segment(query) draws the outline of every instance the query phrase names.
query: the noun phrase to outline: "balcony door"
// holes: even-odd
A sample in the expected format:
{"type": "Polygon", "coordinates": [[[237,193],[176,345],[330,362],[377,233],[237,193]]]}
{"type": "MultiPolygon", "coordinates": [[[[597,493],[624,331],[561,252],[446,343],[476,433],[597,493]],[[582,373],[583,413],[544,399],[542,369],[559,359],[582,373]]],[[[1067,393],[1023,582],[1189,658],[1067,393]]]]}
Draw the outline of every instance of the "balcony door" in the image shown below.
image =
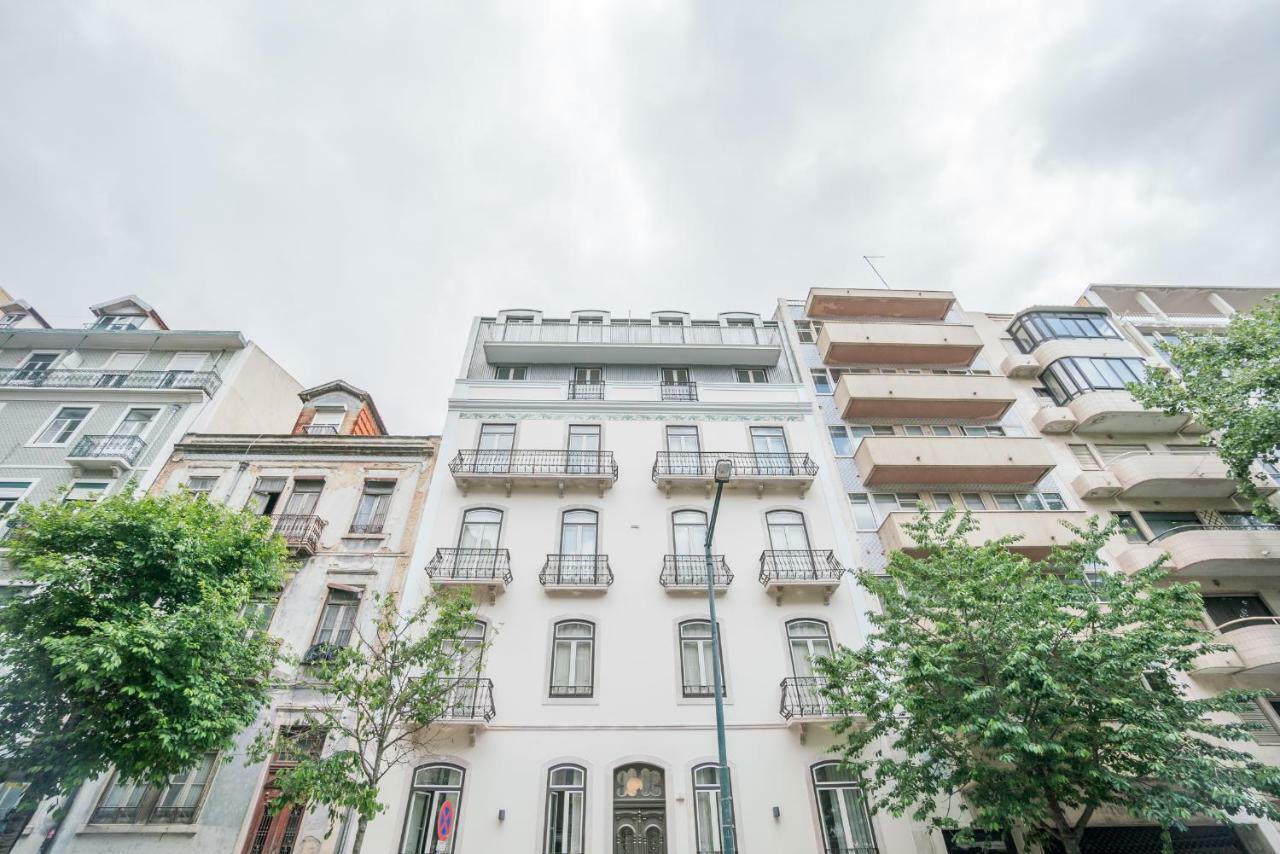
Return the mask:
{"type": "Polygon", "coordinates": [[[60,353],[31,353],[13,376],[13,381],[17,383],[30,384],[39,384],[59,357],[60,353]]]}
{"type": "Polygon", "coordinates": [[[758,473],[769,475],[787,475],[792,474],[789,451],[784,431],[782,427],[751,427],[752,446],[758,473]]]}
{"type": "Polygon", "coordinates": [[[661,369],[661,382],[668,385],[687,384],[691,382],[691,373],[689,368],[675,367],[665,367],[661,369]]]}
{"type": "Polygon", "coordinates": [[[827,624],[817,620],[793,620],[786,625],[793,673],[798,678],[814,678],[818,676],[814,667],[815,658],[832,656],[833,648],[827,624]]]}
{"type": "Polygon", "coordinates": [[[673,512],[672,521],[676,584],[697,581],[705,582],[705,542],[707,530],[707,518],[705,512],[692,510],[673,512]]]}
{"type": "Polygon", "coordinates": [[[1199,525],[1201,521],[1195,512],[1165,512],[1143,511],[1142,516],[1152,533],[1154,538],[1178,528],[1199,525]]]}
{"type": "Polygon", "coordinates": [[[570,583],[577,580],[589,583],[595,580],[595,567],[598,550],[598,513],[588,510],[571,510],[565,512],[562,517],[560,545],[560,568],[561,580],[570,583]]]}
{"type": "Polygon", "coordinates": [[[477,447],[476,472],[505,472],[510,470],[514,444],[515,424],[482,424],[477,447]]]}
{"type": "Polygon", "coordinates": [[[570,425],[568,434],[567,471],[572,474],[598,474],[601,470],[601,425],[570,425]]]}
{"type": "Polygon", "coordinates": [[[487,508],[479,508],[466,511],[464,515],[458,542],[458,549],[478,549],[490,551],[497,549],[500,538],[503,515],[501,511],[487,508]]]}
{"type": "Polygon", "coordinates": [[[667,426],[666,431],[666,449],[668,453],[667,468],[668,473],[674,475],[697,475],[702,473],[699,435],[696,426],[667,426]]]}
{"type": "Polygon", "coordinates": [[[1237,595],[1211,596],[1205,595],[1203,599],[1205,611],[1214,626],[1224,633],[1265,621],[1257,618],[1271,618],[1275,616],[1264,600],[1256,595],[1237,595]]]}
{"type": "Polygon", "coordinates": [[[804,518],[799,511],[770,511],[766,517],[774,570],[780,577],[807,577],[816,570],[816,565],[811,551],[804,518]]]}
{"type": "Polygon", "coordinates": [[[460,818],[460,806],[465,771],[460,768],[444,764],[419,767],[415,770],[411,797],[407,812],[405,828],[402,837],[401,854],[448,854],[454,850],[454,843],[460,818]],[[453,816],[453,832],[444,840],[440,840],[437,829],[442,811],[452,812],[453,816]]]}
{"type": "Polygon", "coordinates": [[[152,423],[159,414],[159,410],[154,408],[134,408],[129,410],[125,417],[115,429],[115,435],[122,436],[144,436],[152,423]]]}
{"type": "Polygon", "coordinates": [[[470,627],[453,641],[453,675],[458,681],[452,688],[447,699],[446,715],[456,718],[470,718],[475,716],[481,698],[480,677],[482,673],[486,628],[484,621],[475,620],[470,627]]]}
{"type": "Polygon", "coordinates": [[[315,514],[318,500],[324,485],[324,481],[319,479],[299,479],[294,482],[293,490],[284,507],[283,515],[290,516],[310,516],[315,514]]]}

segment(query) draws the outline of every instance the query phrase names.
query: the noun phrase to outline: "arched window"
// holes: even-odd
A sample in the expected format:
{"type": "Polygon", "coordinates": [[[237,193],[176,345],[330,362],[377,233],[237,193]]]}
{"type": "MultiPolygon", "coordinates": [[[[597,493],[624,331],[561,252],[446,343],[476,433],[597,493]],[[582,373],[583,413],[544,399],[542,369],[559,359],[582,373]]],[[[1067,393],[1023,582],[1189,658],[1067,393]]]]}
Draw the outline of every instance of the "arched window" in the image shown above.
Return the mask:
{"type": "Polygon", "coordinates": [[[693,783],[697,849],[698,854],[719,854],[723,851],[722,822],[719,777],[719,767],[711,762],[693,768],[693,783]]]}
{"type": "Polygon", "coordinates": [[[598,544],[598,513],[590,510],[567,510],[562,515],[560,550],[563,557],[593,557],[597,554],[598,544]]]}
{"type": "Polygon", "coordinates": [[[484,621],[476,620],[454,640],[454,657],[456,664],[456,675],[461,678],[475,678],[481,674],[487,627],[484,621]]]}
{"type": "Polygon", "coordinates": [[[796,677],[809,678],[816,676],[813,665],[814,659],[832,655],[833,648],[827,623],[819,620],[794,620],[787,623],[787,634],[793,672],[796,677]]]}
{"type": "Polygon", "coordinates": [[[560,765],[549,770],[546,815],[546,835],[543,854],[579,854],[584,851],[585,769],[574,765],[560,765]]]}
{"type": "Polygon", "coordinates": [[[554,626],[550,693],[551,697],[591,697],[593,692],[594,625],[586,621],[561,621],[554,626]]]}
{"type": "MultiPolygon", "coordinates": [[[[682,679],[682,693],[684,697],[714,697],[713,651],[710,622],[705,620],[689,620],[681,623],[679,627],[682,679]]],[[[721,669],[723,674],[723,662],[721,669]]]]}
{"type": "Polygon", "coordinates": [[[797,511],[785,510],[776,510],[766,514],[771,549],[778,551],[808,551],[810,546],[803,514],[797,511]]]}
{"type": "Polygon", "coordinates": [[[820,816],[820,823],[826,847],[829,851],[853,852],[877,850],[875,839],[866,807],[863,792],[852,775],[835,762],[818,764],[812,768],[812,778],[820,816]]]}
{"type": "Polygon", "coordinates": [[[697,510],[683,510],[672,513],[672,523],[674,552],[677,557],[692,557],[703,561],[707,528],[707,517],[705,512],[697,510]]]}
{"type": "Polygon", "coordinates": [[[503,515],[502,511],[490,508],[477,508],[469,510],[464,513],[458,544],[459,549],[475,549],[492,550],[497,549],[500,538],[503,515]]]}
{"type": "Polygon", "coordinates": [[[459,767],[443,764],[421,766],[414,771],[413,783],[401,847],[401,854],[447,854],[452,851],[460,820],[460,806],[465,772],[459,767]],[[441,810],[447,806],[452,815],[452,832],[441,842],[437,829],[441,810]]]}

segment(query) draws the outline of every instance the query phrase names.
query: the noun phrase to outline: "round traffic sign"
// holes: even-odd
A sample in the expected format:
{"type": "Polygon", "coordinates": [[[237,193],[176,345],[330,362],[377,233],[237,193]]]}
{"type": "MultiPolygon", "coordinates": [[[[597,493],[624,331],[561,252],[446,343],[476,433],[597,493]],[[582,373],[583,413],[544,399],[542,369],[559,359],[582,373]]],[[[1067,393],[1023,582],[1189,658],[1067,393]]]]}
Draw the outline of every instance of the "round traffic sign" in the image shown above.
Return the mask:
{"type": "Polygon", "coordinates": [[[436,828],[439,841],[446,841],[451,833],[454,823],[454,808],[451,801],[445,801],[439,808],[436,828]]]}

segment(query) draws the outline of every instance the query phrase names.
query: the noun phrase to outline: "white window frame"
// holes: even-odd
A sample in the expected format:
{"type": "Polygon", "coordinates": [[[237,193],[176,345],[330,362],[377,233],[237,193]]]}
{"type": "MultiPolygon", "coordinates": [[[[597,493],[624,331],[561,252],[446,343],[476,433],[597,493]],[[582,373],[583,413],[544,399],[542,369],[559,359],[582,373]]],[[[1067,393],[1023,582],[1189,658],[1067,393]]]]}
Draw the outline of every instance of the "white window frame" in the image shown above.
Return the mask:
{"type": "Polygon", "coordinates": [[[527,381],[529,368],[525,365],[500,365],[494,367],[494,379],[498,381],[527,381]],[[520,372],[520,376],[515,376],[516,372],[520,372]],[[506,372],[507,376],[502,376],[503,372],[506,372]]]}
{"type": "Polygon", "coordinates": [[[545,820],[543,852],[547,854],[574,854],[586,849],[586,796],[587,768],[575,763],[560,763],[548,769],[547,776],[545,820]],[[558,848],[552,836],[554,808],[557,800],[561,801],[561,822],[567,823],[567,816],[573,812],[575,797],[577,813],[576,835],[566,833],[558,848]],[[557,771],[576,771],[578,782],[571,784],[559,784],[554,782],[557,771]],[[562,795],[558,800],[556,794],[562,795]]]}
{"type": "Polygon", "coordinates": [[[735,383],[748,384],[769,384],[769,373],[768,368],[760,367],[734,367],[735,383]],[[763,378],[755,379],[757,372],[763,378]],[[747,378],[743,378],[744,373],[747,378]]]}
{"type": "Polygon", "coordinates": [[[136,436],[140,439],[146,441],[160,419],[165,407],[159,405],[131,405],[126,407],[124,411],[111,429],[110,434],[117,435],[130,413],[136,410],[155,410],[155,415],[146,425],[143,431],[136,436]]]}
{"type": "Polygon", "coordinates": [[[72,446],[79,438],[93,417],[99,404],[71,402],[59,402],[52,413],[40,426],[25,447],[40,448],[66,448],[72,446]],[[88,410],[83,420],[64,442],[38,442],[40,437],[53,423],[61,412],[68,408],[83,408],[88,410]]]}
{"type": "Polygon", "coordinates": [[[184,371],[197,372],[207,370],[205,366],[210,356],[210,352],[196,351],[183,351],[174,353],[164,371],[184,371]],[[189,368],[183,368],[175,367],[182,359],[191,357],[199,357],[201,361],[199,367],[189,368]]]}
{"type": "Polygon", "coordinates": [[[98,503],[110,493],[113,480],[101,481],[78,479],[70,483],[67,490],[63,495],[59,503],[63,504],[74,503],[98,503]],[[102,490],[98,493],[96,498],[72,498],[74,494],[86,484],[103,484],[102,490]]]}

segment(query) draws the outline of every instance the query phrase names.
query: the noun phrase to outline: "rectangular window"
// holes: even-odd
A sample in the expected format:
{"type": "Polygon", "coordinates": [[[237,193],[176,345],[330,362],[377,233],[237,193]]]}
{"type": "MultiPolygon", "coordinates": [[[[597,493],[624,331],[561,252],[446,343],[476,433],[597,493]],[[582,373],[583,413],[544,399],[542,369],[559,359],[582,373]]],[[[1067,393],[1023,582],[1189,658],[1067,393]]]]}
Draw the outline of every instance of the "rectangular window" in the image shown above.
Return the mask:
{"type": "Polygon", "coordinates": [[[257,599],[245,605],[244,616],[250,627],[250,633],[264,633],[268,630],[278,603],[278,599],[257,599]]]}
{"type": "Polygon", "coordinates": [[[90,818],[92,824],[193,824],[217,764],[217,753],[209,753],[192,769],[172,776],[163,788],[139,782],[127,782],[115,777],[90,818]]]}
{"type": "Polygon", "coordinates": [[[1127,542],[1134,543],[1145,543],[1147,538],[1138,527],[1133,514],[1128,512],[1115,512],[1111,515],[1119,522],[1119,527],[1127,542]]]}
{"type": "Polygon", "coordinates": [[[966,509],[977,512],[986,510],[986,505],[981,494],[977,493],[962,493],[961,496],[966,509]]]}
{"type": "Polygon", "coordinates": [[[10,517],[15,508],[25,495],[31,484],[30,482],[14,482],[0,482],[0,539],[4,539],[10,532],[10,517]]]}
{"type": "Polygon", "coordinates": [[[99,330],[118,331],[136,330],[142,323],[145,317],[138,315],[102,315],[92,327],[99,330]]]}
{"type": "Polygon", "coordinates": [[[838,456],[851,456],[853,453],[853,444],[847,433],[843,427],[833,426],[828,428],[835,454],[838,456]]]}
{"type": "Polygon", "coordinates": [[[331,587],[322,610],[321,618],[308,649],[303,659],[304,664],[331,658],[335,650],[345,648],[350,642],[360,598],[355,592],[331,587]]]}
{"type": "Polygon", "coordinates": [[[1204,595],[1203,599],[1205,611],[1213,625],[1224,633],[1269,622],[1268,618],[1274,617],[1274,613],[1259,595],[1204,595]]]}
{"type": "Polygon", "coordinates": [[[923,437],[925,434],[925,430],[923,426],[917,425],[904,425],[903,427],[904,435],[912,437],[923,437]]]}
{"type": "Polygon", "coordinates": [[[283,477],[258,477],[245,508],[258,515],[272,515],[286,486],[287,479],[283,477]]]}
{"type": "Polygon", "coordinates": [[[338,435],[346,415],[345,407],[317,407],[310,422],[305,429],[306,434],[319,435],[338,435]]]}
{"type": "Polygon", "coordinates": [[[1193,512],[1165,512],[1143,511],[1143,518],[1155,537],[1174,529],[1189,526],[1195,526],[1200,524],[1199,517],[1193,512]]]}
{"type": "Polygon", "coordinates": [[[293,486],[293,490],[288,499],[283,510],[283,515],[290,516],[309,516],[315,514],[319,497],[323,489],[325,481],[321,479],[295,479],[293,486]]]}
{"type": "Polygon", "coordinates": [[[942,493],[932,493],[931,495],[935,508],[940,511],[944,511],[954,506],[954,502],[950,494],[942,493]]]}
{"type": "Polygon", "coordinates": [[[494,370],[496,380],[513,381],[526,381],[528,374],[528,368],[525,366],[497,366],[494,370]]]}
{"type": "Polygon", "coordinates": [[[1082,470],[1099,470],[1100,466],[1097,461],[1088,445],[1081,443],[1072,443],[1067,446],[1082,470]]]}
{"type": "Polygon", "coordinates": [[[713,652],[711,634],[711,624],[707,621],[696,620],[681,623],[679,628],[680,640],[682,680],[682,696],[687,698],[714,697],[713,652]]]}
{"type": "MultiPolygon", "coordinates": [[[[26,315],[22,313],[6,313],[0,319],[0,328],[12,328],[26,315]]],[[[0,811],[0,818],[4,816],[4,811],[0,811]]],[[[0,800],[0,804],[2,804],[3,800],[0,800]]]]}
{"type": "Polygon", "coordinates": [[[1065,502],[1060,494],[1055,492],[1046,492],[1041,493],[1046,509],[1052,511],[1061,511],[1067,509],[1065,502]]]}
{"type": "Polygon", "coordinates": [[[761,368],[737,368],[735,371],[735,378],[737,383],[754,383],[759,384],[768,382],[768,376],[767,369],[761,368]]]}
{"type": "Polygon", "coordinates": [[[159,409],[153,408],[131,408],[115,430],[115,435],[128,436],[145,436],[152,424],[159,414],[159,409]]]}
{"type": "Polygon", "coordinates": [[[824,395],[833,393],[833,387],[829,376],[826,370],[820,369],[810,369],[811,377],[816,393],[824,395]]]}
{"type": "Polygon", "coordinates": [[[946,425],[932,425],[932,431],[934,436],[943,437],[952,436],[952,429],[946,425]]]}
{"type": "Polygon", "coordinates": [[[83,425],[91,412],[91,407],[67,406],[59,409],[52,420],[41,430],[33,440],[31,444],[42,445],[66,445],[83,425]]]}
{"type": "Polygon", "coordinates": [[[849,493],[848,497],[852,508],[856,529],[860,531],[875,531],[878,527],[877,518],[866,493],[849,493]]]}
{"type": "Polygon", "coordinates": [[[796,321],[795,324],[798,340],[802,343],[815,343],[816,337],[812,323],[805,321],[796,321]]]}
{"type": "Polygon", "coordinates": [[[185,483],[185,488],[193,494],[206,496],[211,493],[215,487],[218,480],[218,476],[190,476],[185,483]]]}
{"type": "Polygon", "coordinates": [[[351,527],[351,533],[366,534],[378,534],[382,533],[391,499],[396,482],[387,480],[366,480],[364,487],[351,527]]]}
{"type": "Polygon", "coordinates": [[[62,503],[66,504],[73,503],[95,503],[104,495],[109,486],[109,482],[97,482],[75,481],[70,487],[63,497],[62,503]]]}

